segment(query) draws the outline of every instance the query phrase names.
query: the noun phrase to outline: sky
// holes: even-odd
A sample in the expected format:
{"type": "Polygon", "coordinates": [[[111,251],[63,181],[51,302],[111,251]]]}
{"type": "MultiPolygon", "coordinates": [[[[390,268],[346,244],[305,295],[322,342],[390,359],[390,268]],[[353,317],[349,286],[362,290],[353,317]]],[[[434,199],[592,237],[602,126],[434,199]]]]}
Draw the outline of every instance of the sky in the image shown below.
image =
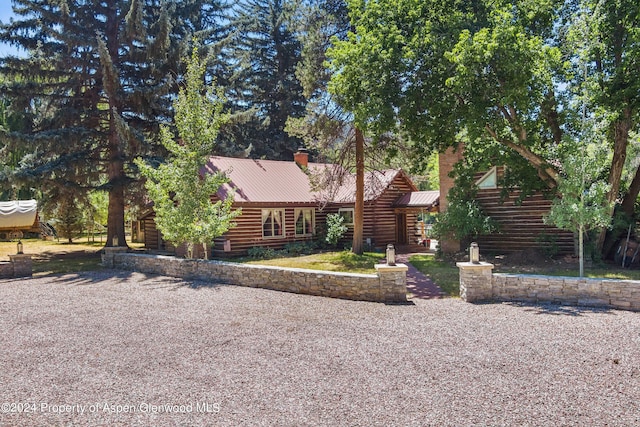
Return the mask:
{"type": "MultiPolygon", "coordinates": [[[[12,11],[11,2],[10,0],[0,0],[0,21],[3,23],[7,23],[11,20],[9,19],[14,16],[12,11]]],[[[0,57],[4,56],[8,54],[13,54],[17,53],[16,49],[0,42],[0,57]]]]}

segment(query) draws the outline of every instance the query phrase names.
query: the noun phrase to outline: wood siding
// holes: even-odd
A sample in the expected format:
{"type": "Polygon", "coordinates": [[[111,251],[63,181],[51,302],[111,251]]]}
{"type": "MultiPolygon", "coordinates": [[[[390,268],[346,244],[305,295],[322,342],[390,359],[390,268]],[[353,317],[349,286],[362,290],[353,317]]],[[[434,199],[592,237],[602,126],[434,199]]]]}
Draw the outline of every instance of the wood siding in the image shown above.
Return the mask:
{"type": "Polygon", "coordinates": [[[161,244],[160,234],[156,227],[155,218],[155,213],[151,213],[140,220],[144,225],[144,245],[145,249],[154,250],[158,250],[162,249],[161,244]]]}
{"type": "Polygon", "coordinates": [[[213,254],[217,257],[246,255],[248,249],[258,246],[276,249],[282,249],[288,243],[309,241],[315,239],[317,234],[309,236],[296,236],[295,231],[295,213],[296,209],[316,209],[315,228],[317,232],[319,224],[317,209],[313,206],[304,205],[296,206],[289,205],[285,206],[263,205],[265,206],[242,206],[242,214],[235,219],[237,226],[228,231],[226,234],[214,240],[213,254]],[[271,237],[263,237],[262,224],[262,209],[281,209],[285,211],[284,232],[283,236],[271,237]],[[225,241],[230,247],[230,251],[225,251],[225,241]]]}
{"type": "Polygon", "coordinates": [[[516,203],[521,192],[518,191],[511,193],[508,198],[501,200],[501,188],[495,189],[483,189],[478,191],[477,199],[484,212],[497,222],[499,229],[497,233],[479,236],[477,240],[482,252],[510,252],[523,250],[531,248],[544,249],[551,241],[557,245],[560,254],[574,253],[574,242],[573,233],[555,228],[545,224],[543,218],[549,212],[552,201],[547,199],[541,194],[535,194],[524,199],[521,204],[516,203]]]}

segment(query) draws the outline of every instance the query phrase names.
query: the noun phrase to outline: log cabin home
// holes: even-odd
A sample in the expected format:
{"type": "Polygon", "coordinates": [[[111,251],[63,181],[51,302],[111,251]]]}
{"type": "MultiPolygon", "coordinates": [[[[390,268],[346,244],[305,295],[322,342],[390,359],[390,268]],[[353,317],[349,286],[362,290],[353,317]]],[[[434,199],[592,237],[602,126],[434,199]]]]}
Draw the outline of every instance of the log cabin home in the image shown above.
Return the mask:
{"type": "MultiPolygon", "coordinates": [[[[483,212],[494,220],[498,226],[498,232],[490,234],[478,236],[476,240],[482,253],[491,253],[498,254],[529,250],[529,249],[546,250],[549,245],[554,245],[559,254],[574,254],[574,237],[572,232],[560,229],[544,223],[544,218],[550,210],[553,201],[541,193],[532,194],[520,201],[520,190],[511,191],[505,198],[499,183],[504,173],[504,166],[495,166],[487,171],[478,172],[475,176],[478,189],[476,199],[483,212]]],[[[445,212],[448,206],[447,195],[455,183],[453,177],[449,176],[455,164],[463,158],[463,148],[455,149],[450,148],[445,152],[440,154],[439,163],[440,187],[440,213],[445,212]]],[[[449,239],[440,239],[441,250],[446,253],[454,253],[465,249],[460,241],[449,239]]]]}
{"type": "MultiPolygon", "coordinates": [[[[213,172],[224,171],[229,179],[211,199],[218,200],[232,195],[234,199],[233,207],[241,209],[242,213],[235,221],[237,226],[213,241],[213,257],[244,256],[250,248],[259,246],[280,249],[293,242],[304,242],[318,239],[326,228],[326,218],[329,213],[337,213],[344,216],[348,230],[342,242],[348,245],[353,235],[353,219],[355,200],[355,176],[341,169],[337,165],[308,162],[308,153],[299,150],[294,157],[294,161],[258,160],[212,156],[205,167],[205,171],[213,172]],[[336,182],[327,183],[327,179],[335,179],[336,175],[340,177],[336,182]]],[[[367,172],[365,176],[365,202],[363,232],[366,247],[373,249],[384,249],[387,244],[408,245],[418,249],[424,234],[417,221],[420,212],[438,210],[438,191],[420,192],[406,173],[400,169],[367,172]]],[[[139,218],[143,225],[145,249],[152,251],[161,250],[174,251],[178,255],[183,255],[183,250],[177,250],[164,241],[154,222],[154,211],[149,209],[139,218]]]]}

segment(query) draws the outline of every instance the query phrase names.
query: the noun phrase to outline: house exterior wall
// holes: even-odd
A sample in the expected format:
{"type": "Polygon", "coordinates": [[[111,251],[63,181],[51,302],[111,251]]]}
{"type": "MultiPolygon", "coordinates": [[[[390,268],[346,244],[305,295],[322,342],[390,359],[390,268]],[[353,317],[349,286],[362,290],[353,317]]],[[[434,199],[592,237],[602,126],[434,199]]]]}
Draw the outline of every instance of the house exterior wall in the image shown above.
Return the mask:
{"type": "MultiPolygon", "coordinates": [[[[483,252],[501,253],[519,251],[530,249],[549,250],[557,249],[558,254],[574,253],[574,238],[571,232],[557,229],[544,223],[544,218],[550,210],[552,202],[541,193],[532,194],[519,202],[520,191],[512,191],[506,198],[502,197],[501,188],[478,189],[476,200],[485,213],[497,223],[499,231],[490,235],[480,235],[476,240],[483,252]]],[[[450,147],[446,152],[441,154],[439,162],[440,184],[440,213],[445,212],[448,206],[448,194],[454,184],[454,179],[448,176],[455,164],[463,158],[462,148],[455,152],[450,147]]],[[[440,239],[441,250],[446,253],[453,253],[465,249],[460,246],[462,242],[452,239],[440,239]]],[[[497,167],[498,178],[504,173],[504,167],[497,167]]],[[[485,174],[479,171],[475,177],[479,179],[485,174]]]]}
{"type": "MultiPolygon", "coordinates": [[[[376,200],[365,201],[364,207],[363,236],[365,243],[365,247],[367,239],[370,239],[372,248],[384,249],[388,243],[397,244],[397,235],[396,231],[397,221],[397,214],[402,213],[393,208],[393,203],[402,195],[414,190],[413,186],[403,174],[399,174],[376,200]]],[[[325,207],[323,210],[325,216],[330,213],[337,213],[340,208],[354,208],[354,203],[347,204],[331,204],[325,207]]],[[[415,223],[416,219],[416,213],[407,213],[406,230],[409,241],[414,233],[411,229],[415,223]]],[[[350,226],[341,243],[348,245],[352,242],[353,236],[353,226],[350,226]]]]}
{"type": "Polygon", "coordinates": [[[216,257],[227,256],[238,256],[245,255],[250,248],[259,246],[277,249],[282,249],[287,244],[295,242],[303,242],[313,240],[317,237],[317,232],[323,218],[318,212],[316,206],[302,205],[264,205],[248,206],[241,206],[242,214],[233,220],[238,225],[220,237],[214,240],[213,253],[216,257]],[[262,209],[283,209],[285,214],[283,237],[263,237],[262,222],[262,209]],[[296,209],[314,209],[316,234],[305,236],[296,235],[295,213],[296,209]],[[231,250],[225,250],[225,245],[231,250]]]}
{"type": "Polygon", "coordinates": [[[570,254],[574,252],[574,240],[573,233],[555,228],[544,223],[544,217],[549,213],[552,201],[546,198],[540,193],[529,196],[519,202],[520,191],[511,192],[505,199],[501,200],[501,188],[495,189],[483,189],[479,190],[476,198],[483,211],[493,219],[498,224],[499,232],[489,235],[480,235],[476,240],[483,252],[509,252],[533,249],[544,251],[548,250],[562,254],[570,254]]]}
{"type": "MultiPolygon", "coordinates": [[[[267,247],[280,250],[290,243],[315,240],[326,232],[326,216],[330,213],[337,213],[340,208],[354,208],[354,203],[331,203],[323,207],[319,203],[283,204],[249,203],[239,203],[233,206],[242,209],[242,214],[233,220],[238,225],[214,241],[212,253],[214,257],[229,257],[245,255],[251,247],[267,247]],[[262,226],[262,209],[283,209],[285,213],[284,235],[280,237],[263,237],[262,226]],[[295,209],[310,209],[314,209],[316,234],[307,236],[296,236],[295,231],[295,209]]],[[[365,202],[363,232],[365,242],[370,239],[372,248],[384,249],[388,243],[397,244],[397,214],[406,214],[405,231],[410,244],[412,243],[416,218],[416,213],[404,213],[393,208],[393,203],[402,195],[416,189],[407,176],[402,173],[397,175],[377,199],[365,202]]],[[[185,248],[174,248],[169,244],[163,242],[154,222],[155,214],[151,211],[143,218],[144,224],[145,248],[149,250],[163,250],[174,251],[180,256],[185,254],[185,248]]],[[[353,238],[353,226],[350,226],[341,242],[348,246],[353,238]]],[[[195,257],[201,257],[201,248],[196,248],[195,257]]],[[[213,195],[212,202],[219,200],[213,195]]]]}

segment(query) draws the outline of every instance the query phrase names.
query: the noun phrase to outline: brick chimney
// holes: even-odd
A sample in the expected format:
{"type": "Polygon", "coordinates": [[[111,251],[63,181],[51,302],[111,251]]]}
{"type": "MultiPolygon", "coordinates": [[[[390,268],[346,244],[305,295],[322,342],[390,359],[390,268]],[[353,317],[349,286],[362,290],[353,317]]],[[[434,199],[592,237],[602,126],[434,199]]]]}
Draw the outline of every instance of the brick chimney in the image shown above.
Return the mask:
{"type": "MultiPolygon", "coordinates": [[[[448,197],[449,191],[453,188],[455,179],[448,175],[452,171],[455,164],[463,159],[464,146],[461,144],[456,147],[450,147],[444,152],[439,154],[439,187],[440,192],[439,203],[439,212],[444,213],[448,207],[448,197]]],[[[461,250],[461,242],[452,238],[443,238],[439,241],[441,250],[445,253],[455,253],[461,250]]]]}
{"type": "Polygon", "coordinates": [[[308,159],[309,155],[308,151],[304,148],[299,148],[297,152],[295,153],[294,154],[294,160],[297,165],[304,168],[308,167],[308,159]]]}

